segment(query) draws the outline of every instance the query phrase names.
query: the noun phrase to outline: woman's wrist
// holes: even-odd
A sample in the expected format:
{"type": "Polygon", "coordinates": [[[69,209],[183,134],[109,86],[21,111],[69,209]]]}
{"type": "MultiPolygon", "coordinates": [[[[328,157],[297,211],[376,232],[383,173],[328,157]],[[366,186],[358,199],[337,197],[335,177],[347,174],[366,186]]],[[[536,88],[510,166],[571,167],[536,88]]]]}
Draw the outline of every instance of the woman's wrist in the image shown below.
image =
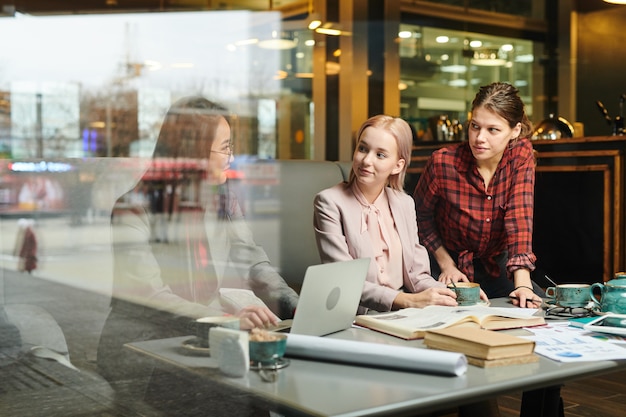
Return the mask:
{"type": "Polygon", "coordinates": [[[532,287],[525,285],[519,285],[514,288],[514,291],[517,291],[519,289],[523,289],[521,288],[527,289],[533,292],[534,294],[534,289],[532,287]]]}

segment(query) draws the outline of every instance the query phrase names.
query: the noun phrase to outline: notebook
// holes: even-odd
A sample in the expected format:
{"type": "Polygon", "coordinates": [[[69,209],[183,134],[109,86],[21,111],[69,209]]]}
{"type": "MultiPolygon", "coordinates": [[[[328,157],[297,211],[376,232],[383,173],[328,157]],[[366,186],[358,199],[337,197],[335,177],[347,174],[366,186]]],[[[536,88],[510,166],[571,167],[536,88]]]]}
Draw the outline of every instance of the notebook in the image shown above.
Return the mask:
{"type": "Polygon", "coordinates": [[[321,336],[347,329],[352,325],[358,308],[370,263],[370,258],[359,259],[309,266],[306,271],[293,321],[286,320],[277,325],[276,331],[287,331],[295,334],[317,336],[321,336]]]}

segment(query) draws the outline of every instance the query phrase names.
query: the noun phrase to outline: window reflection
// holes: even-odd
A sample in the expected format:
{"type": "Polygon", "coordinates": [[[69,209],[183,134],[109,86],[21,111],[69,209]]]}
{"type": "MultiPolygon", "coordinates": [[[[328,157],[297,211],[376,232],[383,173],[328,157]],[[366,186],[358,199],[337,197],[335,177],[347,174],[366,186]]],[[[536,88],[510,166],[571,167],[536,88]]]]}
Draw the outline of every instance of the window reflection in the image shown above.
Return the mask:
{"type": "MultiPolygon", "coordinates": [[[[265,49],[245,40],[260,39],[282,27],[280,14],[275,12],[224,11],[215,12],[100,15],[28,17],[2,20],[0,36],[13,41],[0,44],[0,52],[5,58],[1,64],[0,91],[4,92],[1,138],[2,147],[14,158],[34,158],[108,156],[124,157],[142,155],[154,140],[164,113],[173,100],[190,92],[217,98],[242,115],[256,116],[256,97],[279,99],[284,82],[277,75],[282,71],[310,73],[308,48],[295,32],[290,32],[299,58],[287,59],[287,52],[275,49],[265,49]]],[[[254,151],[260,138],[252,136],[242,148],[254,151]]]]}
{"type": "MultiPolygon", "coordinates": [[[[39,394],[52,399],[61,391],[61,408],[82,403],[66,397],[69,386],[78,391],[96,387],[100,405],[110,416],[114,397],[98,371],[95,354],[113,291],[122,301],[145,306],[145,288],[132,281],[114,288],[114,252],[130,255],[136,235],[120,232],[121,220],[139,209],[149,213],[143,245],[157,248],[158,267],[173,272],[189,259],[171,254],[184,243],[182,226],[219,193],[205,181],[212,174],[207,159],[194,156],[194,141],[181,134],[184,155],[173,156],[155,146],[167,109],[181,97],[196,93],[216,99],[239,116],[231,120],[233,155],[218,155],[233,164],[227,174],[234,184],[243,176],[239,189],[243,212],[259,222],[264,248],[273,260],[280,256],[280,188],[278,168],[270,163],[254,164],[256,159],[312,158],[312,34],[295,23],[282,22],[279,13],[218,12],[28,17],[1,20],[0,36],[11,41],[0,43],[0,142],[0,210],[0,266],[0,326],[8,322],[0,363],[3,379],[9,383],[35,367],[39,375],[57,371],[59,388],[53,395],[42,383],[39,394]],[[29,348],[39,346],[52,350],[83,371],[79,376],[55,362],[34,359],[29,348]],[[26,268],[23,255],[25,223],[35,233],[37,262],[26,268]],[[290,49],[264,49],[257,46],[271,32],[290,41],[290,49]],[[122,242],[112,250],[112,227],[122,242]],[[27,324],[32,331],[20,333],[17,324],[27,324]]],[[[462,43],[453,48],[425,40],[446,34],[448,46],[473,34],[401,25],[411,35],[401,41],[403,116],[424,131],[428,118],[444,113],[461,121],[466,110],[465,91],[475,92],[474,79],[487,80],[497,71],[499,77],[510,76],[525,94],[530,94],[530,85],[518,84],[531,79],[530,63],[494,68],[467,67],[465,73],[457,72],[467,62],[462,43]]],[[[0,415],[33,415],[28,403],[34,397],[1,384],[0,415]]],[[[532,43],[477,35],[485,44],[510,42],[518,59],[532,43]]],[[[170,289],[194,298],[191,287],[173,278],[170,289]]],[[[122,270],[150,273],[143,257],[122,270]]],[[[339,59],[326,66],[329,73],[337,72],[339,59]]],[[[231,269],[224,275],[229,281],[241,276],[231,269]]],[[[162,304],[149,297],[148,306],[162,308],[162,304]]],[[[76,415],[95,414],[84,399],[86,410],[76,415]]],[[[225,400],[224,414],[236,414],[225,400]]],[[[201,221],[190,222],[196,232],[202,229],[201,221]]]]}

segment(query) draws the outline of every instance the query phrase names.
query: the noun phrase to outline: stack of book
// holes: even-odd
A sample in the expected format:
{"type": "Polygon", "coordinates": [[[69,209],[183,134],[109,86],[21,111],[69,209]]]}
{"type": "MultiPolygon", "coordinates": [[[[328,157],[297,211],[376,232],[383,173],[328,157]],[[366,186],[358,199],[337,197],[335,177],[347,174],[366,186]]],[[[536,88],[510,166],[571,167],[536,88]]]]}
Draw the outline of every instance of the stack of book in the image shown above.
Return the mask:
{"type": "Polygon", "coordinates": [[[504,333],[472,327],[450,327],[442,329],[427,331],[424,338],[424,344],[429,348],[462,353],[466,355],[469,364],[484,367],[490,367],[537,362],[539,358],[534,352],[535,342],[530,340],[504,333]]]}

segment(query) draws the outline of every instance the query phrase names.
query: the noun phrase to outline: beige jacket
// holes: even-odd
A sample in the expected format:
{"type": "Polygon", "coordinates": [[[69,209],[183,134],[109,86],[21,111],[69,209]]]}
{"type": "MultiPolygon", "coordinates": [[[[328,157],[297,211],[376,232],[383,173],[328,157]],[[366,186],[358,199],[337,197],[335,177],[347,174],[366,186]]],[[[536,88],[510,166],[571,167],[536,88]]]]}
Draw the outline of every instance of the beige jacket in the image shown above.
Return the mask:
{"type": "MultiPolygon", "coordinates": [[[[359,314],[363,314],[369,309],[380,311],[390,311],[394,300],[399,291],[416,293],[431,287],[443,285],[431,277],[429,259],[426,249],[419,242],[415,207],[413,199],[405,193],[385,187],[392,215],[402,244],[403,272],[403,289],[395,289],[379,285],[377,279],[377,267],[373,259],[371,263],[361,299],[359,314]]],[[[367,231],[361,232],[362,207],[346,183],[341,183],[317,194],[314,201],[314,224],[318,249],[323,263],[369,257],[373,257],[373,246],[367,231]]]]}

